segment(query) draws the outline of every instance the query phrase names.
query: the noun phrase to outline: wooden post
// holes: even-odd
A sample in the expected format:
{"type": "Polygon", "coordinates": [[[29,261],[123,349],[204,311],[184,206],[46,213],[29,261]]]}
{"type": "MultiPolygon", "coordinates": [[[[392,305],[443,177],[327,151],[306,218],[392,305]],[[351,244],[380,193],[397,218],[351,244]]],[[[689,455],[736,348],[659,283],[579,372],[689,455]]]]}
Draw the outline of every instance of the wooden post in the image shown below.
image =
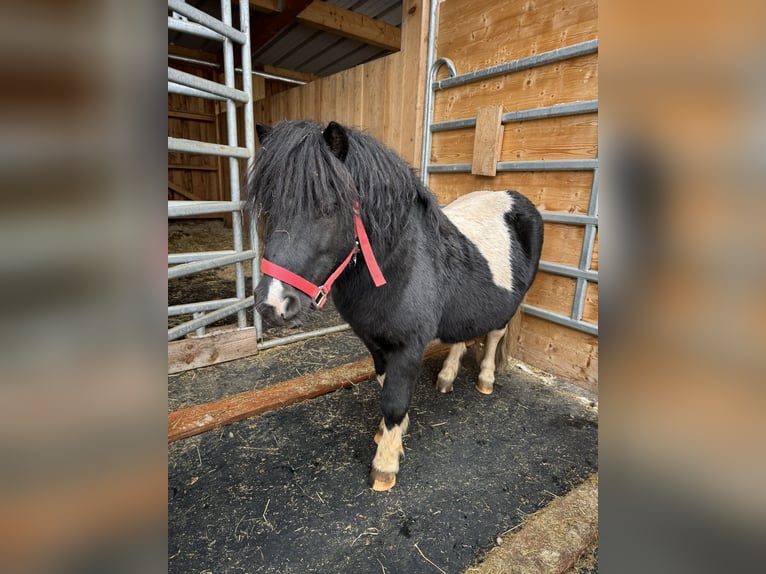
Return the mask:
{"type": "Polygon", "coordinates": [[[472,167],[471,173],[475,175],[496,176],[496,163],[500,158],[504,129],[502,122],[503,106],[499,105],[481,106],[477,112],[472,167]]]}

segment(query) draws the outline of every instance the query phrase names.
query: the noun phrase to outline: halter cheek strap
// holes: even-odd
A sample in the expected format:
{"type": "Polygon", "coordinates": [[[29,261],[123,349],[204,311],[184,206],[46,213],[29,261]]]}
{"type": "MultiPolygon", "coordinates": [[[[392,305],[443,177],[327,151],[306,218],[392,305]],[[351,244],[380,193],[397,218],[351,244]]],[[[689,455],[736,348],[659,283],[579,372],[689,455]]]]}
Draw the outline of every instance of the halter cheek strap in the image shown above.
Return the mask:
{"type": "Polygon", "coordinates": [[[264,274],[288,284],[311,297],[313,304],[318,308],[322,308],[326,302],[328,295],[333,284],[350,262],[356,253],[360,250],[364,256],[365,261],[376,288],[385,285],[386,281],[377,263],[361,219],[358,202],[354,202],[354,220],[355,244],[351,251],[344,260],[321,286],[316,285],[283,267],[269,261],[263,257],[261,264],[261,269],[264,274]]]}

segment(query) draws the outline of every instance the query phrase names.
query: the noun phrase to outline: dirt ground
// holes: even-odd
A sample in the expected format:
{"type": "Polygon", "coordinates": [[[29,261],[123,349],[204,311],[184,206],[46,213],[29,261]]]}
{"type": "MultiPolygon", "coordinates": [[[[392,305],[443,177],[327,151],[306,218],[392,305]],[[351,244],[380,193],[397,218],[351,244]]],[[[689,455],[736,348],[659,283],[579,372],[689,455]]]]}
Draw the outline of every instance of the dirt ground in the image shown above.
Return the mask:
{"type": "MultiPolygon", "coordinates": [[[[379,418],[379,386],[372,381],[169,445],[169,572],[435,572],[434,563],[444,572],[461,572],[480,563],[501,534],[523,524],[526,518],[569,491],[597,470],[597,411],[586,401],[568,392],[572,388],[519,369],[498,377],[495,394],[486,398],[472,390],[477,370],[470,360],[462,370],[452,394],[442,396],[432,388],[441,360],[425,362],[413,401],[410,431],[404,442],[406,454],[396,487],[389,493],[373,493],[364,483],[375,448],[372,437],[379,418]]],[[[194,386],[204,379],[224,381],[242,376],[243,368],[234,362],[198,371],[195,379],[171,382],[171,399],[182,386],[194,386]]],[[[289,378],[290,363],[283,358],[261,371],[276,379],[289,378]]],[[[259,359],[271,363],[277,353],[259,359]]],[[[585,563],[578,572],[594,572],[585,563]]],[[[337,338],[324,343],[337,346],[337,338]]]]}

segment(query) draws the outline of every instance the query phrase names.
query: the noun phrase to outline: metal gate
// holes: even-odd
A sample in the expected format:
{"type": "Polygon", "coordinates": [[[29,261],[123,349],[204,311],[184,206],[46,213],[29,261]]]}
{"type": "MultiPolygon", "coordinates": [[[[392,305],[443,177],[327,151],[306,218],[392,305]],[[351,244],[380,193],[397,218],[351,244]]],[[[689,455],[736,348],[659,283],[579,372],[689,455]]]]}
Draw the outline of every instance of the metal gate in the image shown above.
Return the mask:
{"type": "MultiPolygon", "coordinates": [[[[422,180],[427,186],[430,173],[446,172],[459,173],[471,173],[471,164],[450,164],[430,165],[432,133],[476,126],[476,118],[467,118],[458,120],[433,123],[434,93],[438,91],[518,71],[524,70],[598,52],[598,41],[593,40],[515,60],[459,75],[452,61],[447,58],[434,59],[436,29],[438,25],[438,1],[432,1],[430,14],[427,62],[427,83],[420,171],[422,180]],[[437,74],[442,65],[447,68],[450,77],[437,81],[437,74]]],[[[597,336],[598,326],[582,320],[588,282],[598,283],[598,271],[590,270],[598,224],[598,159],[575,160],[509,161],[496,163],[497,171],[594,171],[587,214],[574,214],[541,210],[542,219],[547,222],[581,226],[585,228],[578,267],[542,261],[539,268],[544,272],[576,279],[571,315],[567,316],[527,304],[522,305],[524,312],[542,319],[597,336]]],[[[598,100],[590,100],[510,112],[502,114],[502,124],[536,119],[558,117],[597,112],[598,100]]]]}
{"type": "MultiPolygon", "coordinates": [[[[221,20],[179,0],[168,0],[168,29],[222,42],[223,52],[224,84],[219,83],[168,67],[168,92],[226,102],[226,144],[204,142],[168,137],[168,152],[216,155],[229,158],[229,186],[231,195],[229,201],[168,201],[168,217],[230,213],[232,220],[233,250],[180,253],[168,254],[168,280],[178,279],[203,271],[234,264],[236,297],[178,304],[168,307],[168,316],[192,314],[193,318],[168,330],[168,342],[195,332],[198,337],[205,335],[205,327],[226,317],[237,314],[237,330],[249,328],[248,310],[252,311],[252,324],[259,342],[263,335],[261,319],[254,307],[254,296],[246,294],[244,261],[252,261],[254,286],[260,276],[258,234],[255,220],[249,220],[249,249],[245,245],[239,159],[246,159],[249,172],[255,151],[249,1],[239,1],[239,27],[232,25],[232,0],[221,0],[221,20]],[[244,147],[238,146],[239,137],[236,114],[238,105],[244,108],[244,147]],[[241,70],[234,70],[234,44],[241,50],[241,70]],[[235,72],[242,73],[242,90],[236,88],[235,72]]],[[[313,337],[349,329],[347,323],[270,340],[258,345],[263,349],[313,337]]]]}

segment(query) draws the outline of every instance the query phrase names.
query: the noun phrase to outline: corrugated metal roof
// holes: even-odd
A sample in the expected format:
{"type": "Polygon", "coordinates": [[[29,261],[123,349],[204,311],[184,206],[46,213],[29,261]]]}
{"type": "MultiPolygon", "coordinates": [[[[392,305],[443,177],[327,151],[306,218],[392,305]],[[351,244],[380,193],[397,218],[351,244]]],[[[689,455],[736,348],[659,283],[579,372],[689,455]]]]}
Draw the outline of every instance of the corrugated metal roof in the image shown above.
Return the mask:
{"type": "MultiPolygon", "coordinates": [[[[309,27],[294,20],[253,54],[253,66],[266,65],[321,76],[325,76],[392,53],[391,51],[309,27]]],[[[401,27],[402,13],[402,0],[330,0],[329,3],[393,26],[401,27]]],[[[218,54],[221,50],[221,43],[183,33],[169,31],[169,43],[206,52],[218,54]]],[[[220,0],[188,0],[189,3],[220,19],[220,0]]],[[[251,10],[251,28],[254,32],[264,20],[263,13],[251,10]]],[[[238,21],[237,3],[233,1],[234,21],[238,21]]]]}

